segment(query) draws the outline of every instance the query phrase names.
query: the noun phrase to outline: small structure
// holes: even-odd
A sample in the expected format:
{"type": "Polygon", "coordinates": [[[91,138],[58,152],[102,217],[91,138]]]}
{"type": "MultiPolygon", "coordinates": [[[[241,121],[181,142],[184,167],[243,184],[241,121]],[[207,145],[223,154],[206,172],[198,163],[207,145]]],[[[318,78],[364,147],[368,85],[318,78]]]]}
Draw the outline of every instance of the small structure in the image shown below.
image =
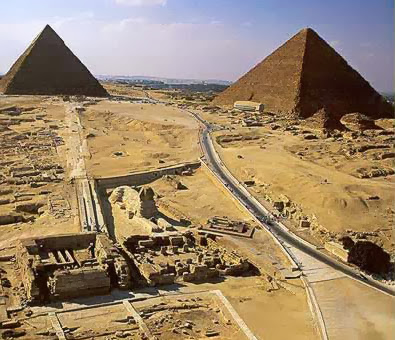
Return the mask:
{"type": "Polygon", "coordinates": [[[251,238],[254,232],[255,228],[251,227],[248,223],[241,221],[234,221],[230,220],[226,217],[215,216],[207,221],[207,224],[200,230],[209,231],[207,232],[226,234],[235,236],[239,236],[251,238]]]}
{"type": "Polygon", "coordinates": [[[250,101],[236,101],[234,104],[234,108],[241,111],[250,111],[263,112],[264,108],[264,105],[261,103],[254,102],[250,101]]]}

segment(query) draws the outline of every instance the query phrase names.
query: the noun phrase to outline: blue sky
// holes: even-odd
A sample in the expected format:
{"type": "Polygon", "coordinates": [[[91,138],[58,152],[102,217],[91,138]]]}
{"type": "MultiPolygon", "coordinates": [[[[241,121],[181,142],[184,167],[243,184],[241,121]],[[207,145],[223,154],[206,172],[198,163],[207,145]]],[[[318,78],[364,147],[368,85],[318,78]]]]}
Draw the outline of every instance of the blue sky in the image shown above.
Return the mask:
{"type": "Polygon", "coordinates": [[[185,78],[235,80],[301,29],[305,27],[312,27],[378,90],[393,91],[394,63],[394,4],[392,0],[292,0],[96,0],[0,0],[0,72],[6,72],[14,61],[47,23],[51,24],[77,56],[96,74],[140,75],[185,78]]]}

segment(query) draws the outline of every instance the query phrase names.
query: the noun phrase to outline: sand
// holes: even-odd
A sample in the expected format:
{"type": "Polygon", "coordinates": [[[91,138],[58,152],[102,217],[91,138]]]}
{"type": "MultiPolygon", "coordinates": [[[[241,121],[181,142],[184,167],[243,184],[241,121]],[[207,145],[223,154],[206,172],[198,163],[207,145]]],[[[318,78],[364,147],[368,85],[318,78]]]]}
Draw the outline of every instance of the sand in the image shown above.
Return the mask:
{"type": "Polygon", "coordinates": [[[268,293],[264,282],[258,277],[243,277],[235,278],[231,277],[220,283],[204,283],[197,285],[189,285],[180,289],[183,292],[210,290],[219,289],[230,302],[240,316],[255,335],[261,339],[317,339],[318,336],[307,304],[305,292],[300,280],[292,280],[293,289],[292,293],[284,289],[268,293]]]}
{"type": "MultiPolygon", "coordinates": [[[[298,147],[321,143],[325,146],[328,141],[306,141],[299,135],[295,136],[281,131],[260,128],[256,130],[243,129],[225,132],[258,134],[263,139],[226,143],[225,147],[216,145],[224,161],[239,178],[244,180],[253,177],[258,185],[250,189],[262,200],[263,190],[267,188],[274,192],[286,194],[320,219],[332,218],[330,226],[337,224],[334,230],[342,230],[347,227],[337,222],[342,220],[341,209],[346,210],[346,219],[351,228],[356,228],[357,223],[364,225],[363,217],[350,218],[361,200],[354,194],[355,186],[365,195],[379,194],[380,200],[368,204],[378,204],[376,221],[380,221],[385,202],[389,202],[386,178],[359,179],[349,173],[353,171],[354,166],[348,165],[339,157],[337,167],[328,165],[326,157],[310,159],[319,153],[311,146],[305,160],[294,155],[298,147]],[[339,207],[330,200],[334,192],[345,196],[348,209],[339,207]],[[324,195],[328,204],[324,209],[317,209],[316,205],[323,204],[312,196],[324,195]],[[329,180],[330,184],[319,185],[324,178],[329,180]],[[352,193],[347,196],[347,188],[352,193]],[[331,208],[335,213],[327,213],[331,208]],[[237,158],[240,153],[244,159],[237,158]]],[[[84,106],[85,110],[80,115],[84,135],[87,139],[89,152],[85,152],[88,177],[92,178],[122,175],[137,171],[144,171],[183,162],[197,160],[201,154],[198,143],[199,125],[190,115],[173,106],[113,100],[104,100],[84,106]]],[[[198,284],[185,284],[177,286],[177,292],[220,289],[254,333],[263,339],[317,339],[317,334],[308,305],[305,291],[299,279],[279,281],[283,288],[273,290],[266,279],[267,274],[274,275],[277,266],[290,267],[282,252],[266,232],[258,230],[252,240],[223,238],[220,243],[252,259],[262,272],[263,276],[226,278],[221,282],[198,284]]],[[[226,216],[230,219],[252,221],[250,217],[215,180],[205,167],[201,167],[191,176],[176,176],[187,189],[178,190],[167,181],[160,179],[150,184],[158,195],[158,207],[165,214],[173,214],[172,218],[184,217],[191,221],[190,228],[204,223],[213,216],[226,216]]],[[[71,169],[66,157],[68,145],[64,143],[52,158],[65,168],[65,179],[58,183],[50,184],[45,188],[67,199],[70,207],[69,216],[60,219],[44,214],[31,223],[22,223],[1,227],[0,240],[0,255],[10,255],[15,241],[22,237],[60,233],[76,232],[80,229],[73,182],[69,180],[71,169]]],[[[65,108],[72,103],[64,103],[61,99],[42,97],[0,97],[0,108],[10,104],[45,108],[46,121],[38,120],[33,123],[38,128],[58,124],[57,132],[66,141],[72,132],[65,126],[65,108]]],[[[76,323],[72,316],[64,322],[71,327],[82,325],[78,332],[86,332],[93,320],[105,323],[105,311],[92,309],[76,323]]],[[[121,212],[114,214],[115,228],[123,238],[136,232],[121,212]]],[[[206,118],[229,126],[229,119],[224,112],[224,116],[205,114],[206,118]]],[[[383,335],[381,319],[365,317],[375,325],[376,334],[383,335]]],[[[17,127],[22,131],[28,131],[32,124],[23,123],[17,127]]],[[[371,309],[380,311],[381,305],[388,302],[381,301],[371,309]]],[[[353,297],[347,304],[351,309],[357,298],[353,297]]],[[[330,142],[330,148],[337,147],[335,142],[330,142]]],[[[367,222],[363,230],[371,230],[367,222]]],[[[354,162],[369,162],[368,158],[354,162]]],[[[96,327],[100,332],[105,327],[96,327]]],[[[118,329],[119,325],[110,324],[118,329]]],[[[177,227],[183,230],[189,227],[177,227]]]]}
{"type": "MultiPolygon", "coordinates": [[[[214,114],[202,113],[203,118],[232,130],[224,130],[213,133],[216,148],[224,162],[235,176],[241,181],[254,180],[256,184],[249,189],[253,195],[266,204],[264,195],[270,195],[275,202],[282,195],[286,195],[290,200],[300,207],[304,215],[317,218],[319,224],[335,235],[351,230],[357,232],[377,232],[375,242],[389,250],[393,249],[391,234],[393,223],[393,204],[395,188],[394,177],[390,175],[370,178],[360,178],[364,172],[369,173],[376,169],[391,170],[394,158],[380,159],[382,154],[390,154],[393,150],[388,143],[389,133],[372,132],[373,136],[367,135],[354,138],[347,131],[338,138],[321,138],[322,132],[315,130],[310,130],[296,124],[297,130],[285,131],[285,126],[292,124],[279,120],[275,131],[271,127],[274,123],[252,128],[242,127],[238,124],[230,124],[234,118],[229,114],[214,114]],[[229,136],[252,136],[258,139],[225,141],[217,138],[229,138],[229,136]],[[372,146],[377,147],[362,152],[356,151],[359,147],[372,146]],[[312,133],[317,139],[307,140],[303,137],[312,133]],[[382,145],[389,145],[384,149],[382,145]]],[[[265,115],[264,120],[274,119],[265,115]]]]}
{"type": "Polygon", "coordinates": [[[167,166],[189,161],[196,161],[200,155],[198,140],[198,125],[193,119],[182,111],[168,106],[151,104],[141,104],[125,102],[115,102],[103,101],[96,105],[89,107],[82,117],[82,124],[88,140],[88,145],[92,158],[86,161],[88,173],[96,177],[122,175],[135,171],[143,171],[163,166],[167,166]]]}

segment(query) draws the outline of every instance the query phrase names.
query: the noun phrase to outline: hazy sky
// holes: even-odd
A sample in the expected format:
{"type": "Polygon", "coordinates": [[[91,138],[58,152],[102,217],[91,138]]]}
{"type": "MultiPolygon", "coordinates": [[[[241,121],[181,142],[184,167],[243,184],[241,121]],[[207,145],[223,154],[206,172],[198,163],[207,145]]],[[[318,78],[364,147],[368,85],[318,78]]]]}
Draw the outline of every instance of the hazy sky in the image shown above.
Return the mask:
{"type": "Polygon", "coordinates": [[[392,90],[394,73],[394,0],[0,0],[0,72],[5,73],[34,37],[49,23],[59,34],[76,55],[81,59],[94,74],[159,76],[164,77],[235,80],[301,29],[305,27],[312,27],[378,90],[392,90]]]}

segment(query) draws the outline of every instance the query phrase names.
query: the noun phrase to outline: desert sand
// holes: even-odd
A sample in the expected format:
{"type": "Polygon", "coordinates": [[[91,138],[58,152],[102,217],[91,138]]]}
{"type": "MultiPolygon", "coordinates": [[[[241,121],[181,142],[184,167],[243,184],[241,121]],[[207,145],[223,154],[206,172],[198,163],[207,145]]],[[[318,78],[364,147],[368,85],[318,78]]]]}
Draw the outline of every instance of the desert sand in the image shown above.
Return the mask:
{"type": "Polygon", "coordinates": [[[274,116],[262,114],[260,119],[269,123],[262,127],[244,128],[235,123],[238,114],[230,113],[209,114],[202,112],[202,116],[209,121],[229,129],[213,133],[216,148],[225,163],[233,174],[241,181],[254,180],[255,184],[248,189],[260,200],[266,204],[288,199],[295,204],[292,219],[297,227],[299,218],[307,216],[318,223],[314,235],[322,236],[323,240],[333,238],[344,233],[363,232],[388,250],[392,250],[394,246],[392,236],[393,221],[394,179],[392,175],[393,154],[391,141],[393,137],[391,130],[369,130],[362,134],[353,132],[338,132],[334,137],[324,132],[306,127],[293,121],[287,121],[274,116]]]}
{"type": "MultiPolygon", "coordinates": [[[[29,221],[1,225],[0,254],[6,258],[15,254],[15,247],[20,239],[79,232],[81,228],[76,194],[75,171],[71,155],[79,155],[79,151],[69,149],[75,147],[76,125],[69,120],[66,113],[71,106],[84,107],[80,111],[82,138],[87,140],[87,152],[82,153],[86,166],[86,173],[89,178],[101,178],[151,170],[186,162],[197,161],[202,154],[198,142],[199,125],[188,113],[173,106],[162,104],[150,104],[118,99],[112,100],[85,101],[71,98],[26,96],[22,97],[1,97],[0,110],[16,105],[22,112],[17,117],[22,121],[10,126],[13,134],[21,134],[52,129],[62,142],[55,146],[51,144],[51,153],[41,153],[39,159],[49,159],[51,163],[58,164],[64,169],[61,177],[38,188],[16,185],[13,193],[29,192],[33,202],[43,201],[42,210],[29,221]],[[67,209],[52,215],[48,196],[55,195],[63,200],[67,209]],[[39,193],[49,191],[44,196],[39,193]],[[24,122],[25,117],[32,120],[24,122]]],[[[247,259],[250,254],[256,259],[255,263],[262,276],[232,278],[203,284],[185,283],[182,288],[183,292],[217,289],[221,290],[254,333],[269,339],[276,339],[279,334],[286,337],[296,333],[298,339],[314,339],[317,334],[312,315],[308,307],[306,293],[299,279],[283,280],[281,284],[269,284],[267,278],[272,275],[280,275],[277,268],[290,266],[289,261],[271,237],[265,232],[258,229],[255,243],[260,252],[253,254],[247,250],[243,254],[247,259]],[[290,314],[286,321],[282,316],[285,310],[290,314]]],[[[231,219],[246,222],[256,226],[245,209],[234,201],[206,168],[200,167],[190,175],[174,176],[185,188],[181,190],[176,188],[171,180],[160,178],[150,183],[157,196],[158,209],[165,215],[175,220],[184,219],[190,221],[190,226],[176,226],[178,231],[194,230],[214,216],[226,216],[231,219]]],[[[80,335],[124,332],[130,332],[130,338],[140,336],[135,326],[127,327],[111,322],[105,327],[90,327],[84,318],[99,320],[112,308],[95,307],[91,310],[81,311],[75,324],[73,312],[58,315],[62,327],[79,327],[80,335]]],[[[115,234],[118,241],[134,235],[140,231],[122,213],[113,211],[115,234]]],[[[55,331],[46,317],[37,317],[32,321],[22,322],[16,331],[29,335],[47,331],[53,335],[55,331]]],[[[18,286],[18,272],[12,262],[0,263],[1,267],[5,272],[12,288],[18,286]]],[[[15,293],[7,301],[7,307],[21,303],[24,294],[15,293]]],[[[13,213],[14,204],[1,205],[1,214],[13,213]]],[[[230,249],[237,249],[226,236],[221,244],[230,249]]],[[[119,319],[124,318],[124,311],[113,307],[119,319]]],[[[18,162],[23,166],[31,163],[30,157],[18,162]]],[[[46,307],[38,307],[37,311],[44,311],[46,307]]],[[[5,199],[12,198],[9,193],[5,199]]]]}
{"type": "Polygon", "coordinates": [[[92,176],[101,177],[119,175],[124,175],[130,172],[153,169],[158,167],[172,165],[183,162],[194,161],[201,157],[198,142],[198,125],[191,117],[174,108],[156,104],[152,104],[102,101],[98,104],[89,108],[82,116],[82,122],[87,139],[90,152],[92,156],[87,162],[88,171],[92,176]],[[109,163],[114,165],[109,167],[109,163]]]}

